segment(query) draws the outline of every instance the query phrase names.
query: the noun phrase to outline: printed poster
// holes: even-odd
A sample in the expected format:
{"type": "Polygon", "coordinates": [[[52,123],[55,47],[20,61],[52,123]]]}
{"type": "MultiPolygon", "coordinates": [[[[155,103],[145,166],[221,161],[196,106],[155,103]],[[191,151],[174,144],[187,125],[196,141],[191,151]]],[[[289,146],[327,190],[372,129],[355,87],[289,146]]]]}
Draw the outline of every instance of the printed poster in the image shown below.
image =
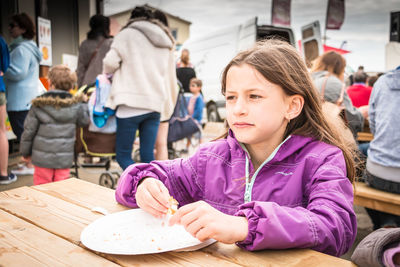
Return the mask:
{"type": "Polygon", "coordinates": [[[42,60],[39,65],[43,65],[50,66],[52,65],[52,48],[51,27],[51,21],[47,19],[41,18],[43,17],[38,17],[38,38],[39,48],[42,54],[42,60]]]}

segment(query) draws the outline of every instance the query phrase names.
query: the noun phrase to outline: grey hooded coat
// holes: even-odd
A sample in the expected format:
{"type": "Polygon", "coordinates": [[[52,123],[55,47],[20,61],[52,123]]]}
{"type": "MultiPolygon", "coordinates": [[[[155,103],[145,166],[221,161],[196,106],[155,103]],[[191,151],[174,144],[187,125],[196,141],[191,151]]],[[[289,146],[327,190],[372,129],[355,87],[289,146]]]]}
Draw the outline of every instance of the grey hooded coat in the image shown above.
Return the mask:
{"type": "Polygon", "coordinates": [[[89,114],[87,104],[82,102],[82,95],[73,96],[67,92],[59,90],[52,90],[34,99],[24,124],[24,131],[21,138],[20,151],[23,156],[31,156],[33,164],[38,167],[59,169],[64,168],[70,168],[73,162],[76,126],[81,127],[89,124],[89,114]]]}

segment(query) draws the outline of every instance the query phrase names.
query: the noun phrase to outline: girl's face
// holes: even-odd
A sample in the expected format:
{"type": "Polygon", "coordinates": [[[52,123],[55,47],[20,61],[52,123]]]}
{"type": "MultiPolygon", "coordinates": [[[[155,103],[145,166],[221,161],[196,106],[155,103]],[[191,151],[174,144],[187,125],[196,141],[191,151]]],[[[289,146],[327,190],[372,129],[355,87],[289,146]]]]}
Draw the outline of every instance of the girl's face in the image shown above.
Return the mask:
{"type": "Polygon", "coordinates": [[[200,92],[201,88],[202,87],[197,86],[196,84],[192,82],[191,84],[190,82],[190,89],[191,93],[196,94],[200,92]]]}
{"type": "Polygon", "coordinates": [[[286,127],[288,122],[286,118],[289,108],[289,98],[280,86],[272,83],[265,79],[259,72],[249,65],[244,64],[237,66],[232,66],[227,73],[226,84],[226,102],[227,120],[230,127],[238,141],[248,145],[265,145],[278,144],[282,141],[286,127]]]}

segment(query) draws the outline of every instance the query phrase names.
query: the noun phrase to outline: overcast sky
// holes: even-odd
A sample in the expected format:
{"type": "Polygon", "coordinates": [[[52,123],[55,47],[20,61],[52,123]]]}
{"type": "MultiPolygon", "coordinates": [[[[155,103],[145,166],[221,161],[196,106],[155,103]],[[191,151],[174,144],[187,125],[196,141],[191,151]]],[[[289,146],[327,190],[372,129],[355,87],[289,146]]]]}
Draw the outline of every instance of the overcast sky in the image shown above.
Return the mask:
{"type": "MultiPolygon", "coordinates": [[[[364,65],[367,71],[385,71],[385,46],[389,41],[390,11],[400,11],[400,0],[345,0],[345,20],[340,30],[327,30],[328,40],[325,44],[336,47],[340,47],[342,43],[346,41],[345,49],[353,51],[345,56],[350,67],[356,70],[359,65],[364,65]]],[[[256,16],[258,17],[259,24],[270,24],[271,18],[271,0],[146,0],[105,0],[104,10],[106,15],[114,14],[132,8],[137,5],[148,4],[189,21],[192,22],[190,29],[191,38],[198,37],[204,34],[227,26],[239,24],[256,16]]],[[[295,34],[296,39],[300,38],[300,26],[319,20],[323,34],[327,4],[328,0],[292,0],[291,15],[291,26],[295,34]]]]}

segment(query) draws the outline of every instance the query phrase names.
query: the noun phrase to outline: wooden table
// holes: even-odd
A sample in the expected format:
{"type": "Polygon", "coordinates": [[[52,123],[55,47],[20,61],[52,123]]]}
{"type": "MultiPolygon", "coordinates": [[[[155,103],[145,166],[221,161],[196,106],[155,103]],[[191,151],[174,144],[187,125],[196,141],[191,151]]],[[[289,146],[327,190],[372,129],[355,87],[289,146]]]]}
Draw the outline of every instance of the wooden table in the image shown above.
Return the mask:
{"type": "Polygon", "coordinates": [[[111,212],[118,212],[128,209],[115,202],[113,190],[80,180],[72,178],[64,181],[31,187],[22,187],[0,193],[0,266],[7,266],[124,266],[245,266],[355,266],[352,262],[307,249],[299,249],[253,252],[247,252],[234,245],[226,245],[218,242],[210,246],[194,252],[169,252],[157,254],[129,256],[96,253],[85,248],[80,242],[80,233],[89,224],[103,215],[91,212],[91,207],[100,206],[111,212]]]}
{"type": "Polygon", "coordinates": [[[362,182],[356,182],[355,185],[354,204],[357,205],[380,211],[393,214],[400,216],[400,194],[396,194],[387,192],[380,190],[375,189],[369,186],[362,182]]]}

